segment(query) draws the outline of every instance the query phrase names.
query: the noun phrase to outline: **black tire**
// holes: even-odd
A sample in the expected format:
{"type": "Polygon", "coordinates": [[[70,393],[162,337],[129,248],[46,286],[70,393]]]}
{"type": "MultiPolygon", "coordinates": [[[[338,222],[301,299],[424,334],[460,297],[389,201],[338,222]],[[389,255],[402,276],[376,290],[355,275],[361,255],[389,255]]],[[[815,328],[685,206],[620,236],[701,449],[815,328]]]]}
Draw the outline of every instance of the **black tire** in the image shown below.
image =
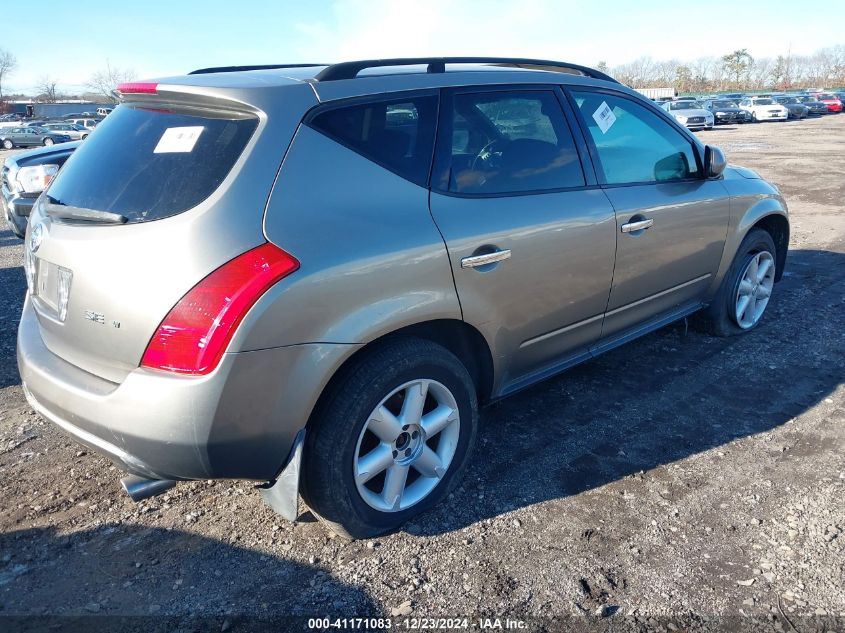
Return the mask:
{"type": "Polygon", "coordinates": [[[751,327],[744,329],[737,324],[734,317],[734,304],[736,292],[741,280],[740,276],[756,254],[764,250],[769,252],[777,263],[777,256],[776,247],[770,234],[762,229],[752,229],[743,240],[712,302],[708,307],[694,315],[690,322],[698,329],[716,336],[725,337],[746,333],[754,329],[759,325],[760,321],[751,327]]]}
{"type": "Polygon", "coordinates": [[[388,340],[367,353],[346,369],[323,399],[311,419],[307,430],[300,491],[304,500],[318,518],[325,522],[331,530],[346,538],[366,538],[396,529],[413,517],[431,508],[446,496],[463,473],[474,445],[478,422],[478,407],[474,383],[464,365],[449,350],[429,341],[409,337],[388,340]],[[447,388],[454,397],[460,417],[460,424],[454,456],[439,483],[428,495],[412,506],[400,511],[379,511],[364,501],[356,486],[353,474],[353,466],[364,424],[382,400],[398,387],[417,379],[436,380],[447,388]]]}
{"type": "Polygon", "coordinates": [[[758,122],[758,118],[757,117],[756,112],[752,112],[751,119],[753,124],[758,122]]]}
{"type": "Polygon", "coordinates": [[[14,143],[9,139],[4,139],[2,144],[4,149],[9,150],[13,149],[14,147],[14,143]]]}
{"type": "Polygon", "coordinates": [[[42,142],[44,146],[51,146],[55,143],[53,139],[49,137],[45,137],[42,142]]]}

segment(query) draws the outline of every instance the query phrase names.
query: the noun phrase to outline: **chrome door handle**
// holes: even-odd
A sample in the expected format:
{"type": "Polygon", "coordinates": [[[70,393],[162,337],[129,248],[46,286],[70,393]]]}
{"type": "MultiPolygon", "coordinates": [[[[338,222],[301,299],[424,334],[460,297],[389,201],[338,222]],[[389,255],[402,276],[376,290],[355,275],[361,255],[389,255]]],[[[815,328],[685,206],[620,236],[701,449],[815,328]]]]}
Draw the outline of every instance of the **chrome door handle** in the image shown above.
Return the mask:
{"type": "Polygon", "coordinates": [[[506,260],[511,257],[511,250],[507,249],[475,256],[465,257],[461,259],[461,268],[473,268],[482,266],[506,260]]]}
{"type": "Polygon", "coordinates": [[[622,225],[620,230],[624,233],[630,233],[638,231],[647,229],[653,226],[654,222],[653,219],[645,219],[640,221],[630,222],[622,225]]]}

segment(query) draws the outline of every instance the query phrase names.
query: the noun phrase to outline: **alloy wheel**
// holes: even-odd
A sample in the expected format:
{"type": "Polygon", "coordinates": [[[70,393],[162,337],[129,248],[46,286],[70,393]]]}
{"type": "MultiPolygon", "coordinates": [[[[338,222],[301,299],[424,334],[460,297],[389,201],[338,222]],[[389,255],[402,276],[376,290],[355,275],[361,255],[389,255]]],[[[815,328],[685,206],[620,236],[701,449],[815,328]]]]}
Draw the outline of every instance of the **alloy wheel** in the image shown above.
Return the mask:
{"type": "Polygon", "coordinates": [[[407,509],[423,500],[441,483],[455,455],[460,433],[460,416],[456,399],[447,387],[435,380],[419,379],[400,385],[384,398],[369,416],[359,436],[353,460],[353,477],[359,494],[367,505],[381,512],[396,512],[407,509]]]}
{"type": "Polygon", "coordinates": [[[735,308],[734,319],[741,329],[749,329],[758,323],[763,314],[770,299],[774,284],[775,264],[772,254],[767,251],[760,251],[754,255],[742,273],[737,288],[734,302],[735,308]]]}

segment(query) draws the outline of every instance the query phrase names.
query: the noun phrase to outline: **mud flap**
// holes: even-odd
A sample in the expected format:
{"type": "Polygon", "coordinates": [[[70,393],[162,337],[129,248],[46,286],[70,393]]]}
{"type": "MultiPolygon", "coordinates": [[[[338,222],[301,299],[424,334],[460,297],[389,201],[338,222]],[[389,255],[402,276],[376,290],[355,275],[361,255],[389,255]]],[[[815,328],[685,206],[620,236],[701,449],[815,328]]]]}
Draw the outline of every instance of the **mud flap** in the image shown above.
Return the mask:
{"type": "Polygon", "coordinates": [[[302,428],[296,436],[291,451],[291,456],[288,462],[276,479],[265,484],[258,486],[263,501],[284,518],[292,522],[298,517],[298,488],[305,434],[306,430],[302,428]]]}

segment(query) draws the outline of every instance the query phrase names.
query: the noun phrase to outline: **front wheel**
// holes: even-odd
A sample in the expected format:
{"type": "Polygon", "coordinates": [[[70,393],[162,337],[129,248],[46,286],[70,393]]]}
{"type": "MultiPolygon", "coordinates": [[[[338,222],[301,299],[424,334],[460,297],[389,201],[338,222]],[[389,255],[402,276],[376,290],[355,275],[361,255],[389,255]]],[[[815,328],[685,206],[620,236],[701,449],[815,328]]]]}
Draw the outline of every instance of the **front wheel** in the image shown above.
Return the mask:
{"type": "Polygon", "coordinates": [[[757,123],[758,122],[758,118],[757,117],[756,112],[752,112],[751,119],[751,120],[753,123],[757,123]]]}
{"type": "Polygon", "coordinates": [[[7,150],[10,150],[14,148],[14,143],[9,139],[4,139],[2,143],[3,148],[7,150]]]}
{"type": "Polygon", "coordinates": [[[44,137],[43,144],[45,146],[51,146],[54,144],[54,140],[52,138],[48,137],[46,137],[45,139],[44,137]]]}
{"type": "Polygon", "coordinates": [[[365,538],[395,529],[413,517],[429,509],[445,497],[465,469],[475,439],[478,415],[475,388],[467,370],[457,357],[441,346],[423,339],[407,338],[386,342],[354,362],[333,385],[309,423],[304,456],[301,491],[303,498],[312,511],[334,531],[346,537],[365,538]]]}
{"type": "Polygon", "coordinates": [[[763,229],[752,229],[743,240],[734,258],[711,305],[694,317],[693,322],[705,331],[718,336],[730,336],[750,331],[759,324],[768,305],[773,292],[776,273],[777,251],[771,235],[763,229]]]}

